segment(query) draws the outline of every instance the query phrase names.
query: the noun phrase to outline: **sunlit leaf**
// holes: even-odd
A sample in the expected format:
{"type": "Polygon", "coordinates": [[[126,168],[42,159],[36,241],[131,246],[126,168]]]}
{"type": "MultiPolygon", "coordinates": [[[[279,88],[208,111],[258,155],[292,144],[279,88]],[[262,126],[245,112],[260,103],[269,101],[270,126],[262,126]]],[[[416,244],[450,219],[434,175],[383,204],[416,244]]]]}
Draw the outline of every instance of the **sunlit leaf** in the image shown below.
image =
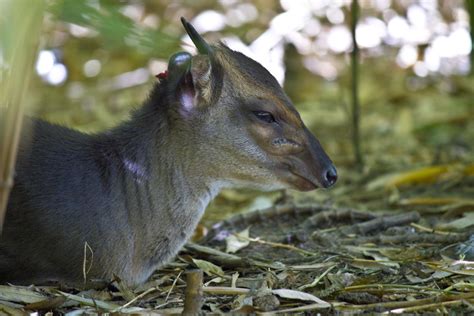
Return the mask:
{"type": "Polygon", "coordinates": [[[287,289],[274,289],[276,290],[272,290],[272,293],[278,296],[283,298],[300,300],[307,301],[312,301],[319,304],[321,308],[330,307],[329,303],[311,294],[295,290],[287,289]]]}
{"type": "Polygon", "coordinates": [[[226,245],[226,252],[229,253],[234,253],[241,249],[246,247],[250,244],[249,235],[249,228],[246,228],[246,229],[236,234],[233,234],[226,238],[225,237],[226,245]]]}
{"type": "Polygon", "coordinates": [[[370,182],[366,186],[368,190],[373,190],[384,187],[385,188],[400,187],[405,185],[424,184],[431,184],[449,176],[464,175],[469,175],[473,172],[471,165],[465,167],[453,164],[454,165],[442,165],[426,167],[418,169],[384,175],[370,182]]]}
{"type": "Polygon", "coordinates": [[[180,40],[162,32],[138,26],[136,22],[124,15],[120,11],[120,6],[107,3],[102,3],[99,8],[89,1],[64,0],[51,6],[51,11],[60,19],[65,22],[76,24],[93,30],[98,32],[105,46],[115,49],[127,48],[147,54],[152,54],[156,57],[167,58],[179,47],[180,40]]]}
{"type": "Polygon", "coordinates": [[[399,267],[397,263],[392,261],[381,261],[371,260],[359,259],[355,259],[350,262],[350,265],[361,269],[378,270],[383,270],[389,268],[391,269],[399,267]]]}
{"type": "Polygon", "coordinates": [[[414,206],[427,205],[438,206],[445,205],[462,203],[463,204],[472,204],[474,207],[474,200],[471,200],[453,197],[415,197],[411,198],[401,199],[398,204],[406,206],[414,206]]]}

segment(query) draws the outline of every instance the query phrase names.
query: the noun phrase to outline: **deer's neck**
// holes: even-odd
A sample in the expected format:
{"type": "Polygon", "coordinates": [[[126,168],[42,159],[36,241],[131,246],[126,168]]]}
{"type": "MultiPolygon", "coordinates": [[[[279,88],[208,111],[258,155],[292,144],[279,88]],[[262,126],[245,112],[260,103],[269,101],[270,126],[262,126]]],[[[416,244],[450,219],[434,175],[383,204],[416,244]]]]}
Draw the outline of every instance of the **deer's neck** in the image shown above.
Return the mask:
{"type": "Polygon", "coordinates": [[[159,112],[164,110],[150,104],[145,104],[142,109],[135,113],[130,121],[124,124],[112,133],[118,158],[122,177],[128,188],[136,190],[139,195],[127,194],[128,199],[136,200],[142,210],[149,210],[152,216],[159,216],[162,221],[167,220],[172,221],[179,214],[193,215],[201,212],[216,194],[220,186],[218,181],[212,178],[199,167],[200,162],[195,143],[179,133],[179,129],[173,129],[170,125],[170,121],[164,113],[159,112]]]}
{"type": "MultiPolygon", "coordinates": [[[[122,207],[125,218],[134,234],[135,258],[148,259],[151,270],[174,256],[191,235],[209,203],[215,196],[221,187],[219,181],[212,178],[199,167],[201,158],[196,153],[196,146],[191,140],[187,140],[170,126],[170,120],[162,113],[152,113],[161,110],[155,108],[149,103],[133,115],[132,119],[110,134],[116,158],[115,163],[119,180],[114,192],[123,202],[122,207]]],[[[137,262],[136,266],[144,265],[137,262]]]]}

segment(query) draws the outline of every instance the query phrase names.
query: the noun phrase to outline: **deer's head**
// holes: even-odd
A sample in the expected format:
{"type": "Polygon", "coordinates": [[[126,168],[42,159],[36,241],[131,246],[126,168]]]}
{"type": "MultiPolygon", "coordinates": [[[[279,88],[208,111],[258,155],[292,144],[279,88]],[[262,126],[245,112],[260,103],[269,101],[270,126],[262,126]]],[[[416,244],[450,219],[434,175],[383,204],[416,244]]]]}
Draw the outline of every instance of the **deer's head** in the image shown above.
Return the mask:
{"type": "Polygon", "coordinates": [[[200,53],[195,56],[185,53],[179,53],[172,56],[169,63],[167,84],[172,92],[170,105],[174,133],[189,140],[186,145],[196,161],[205,174],[233,186],[250,186],[269,190],[273,189],[290,188],[306,191],[321,187],[327,188],[333,185],[337,178],[336,169],[316,138],[303,123],[299,114],[274,77],[260,64],[240,53],[230,49],[223,44],[209,45],[186,20],[182,18],[182,23],[200,53]]]}

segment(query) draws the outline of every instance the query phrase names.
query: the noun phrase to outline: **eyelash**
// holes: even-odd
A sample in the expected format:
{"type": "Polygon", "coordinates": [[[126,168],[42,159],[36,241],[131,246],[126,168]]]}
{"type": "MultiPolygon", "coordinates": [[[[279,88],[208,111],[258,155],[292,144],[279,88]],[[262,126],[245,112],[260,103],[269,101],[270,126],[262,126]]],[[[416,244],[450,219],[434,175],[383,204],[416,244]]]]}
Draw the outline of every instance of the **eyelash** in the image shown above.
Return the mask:
{"type": "Polygon", "coordinates": [[[264,111],[253,111],[253,113],[258,119],[267,123],[272,123],[276,122],[275,118],[274,117],[271,113],[264,111]]]}

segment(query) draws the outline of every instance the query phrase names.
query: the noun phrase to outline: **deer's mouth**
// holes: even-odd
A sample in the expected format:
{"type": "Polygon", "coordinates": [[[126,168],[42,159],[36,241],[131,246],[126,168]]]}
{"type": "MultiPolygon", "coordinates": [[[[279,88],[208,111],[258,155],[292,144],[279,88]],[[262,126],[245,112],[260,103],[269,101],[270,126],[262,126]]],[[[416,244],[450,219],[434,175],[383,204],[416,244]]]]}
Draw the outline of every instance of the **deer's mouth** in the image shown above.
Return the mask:
{"type": "Polygon", "coordinates": [[[319,183],[316,180],[309,177],[303,175],[299,172],[295,170],[295,169],[292,165],[288,163],[284,163],[284,169],[286,169],[286,174],[287,182],[293,187],[300,191],[311,191],[316,189],[320,187],[319,183]]]}
{"type": "Polygon", "coordinates": [[[290,171],[293,176],[294,180],[292,183],[298,190],[303,191],[311,191],[316,189],[319,188],[319,185],[310,179],[292,171],[290,171]]]}

